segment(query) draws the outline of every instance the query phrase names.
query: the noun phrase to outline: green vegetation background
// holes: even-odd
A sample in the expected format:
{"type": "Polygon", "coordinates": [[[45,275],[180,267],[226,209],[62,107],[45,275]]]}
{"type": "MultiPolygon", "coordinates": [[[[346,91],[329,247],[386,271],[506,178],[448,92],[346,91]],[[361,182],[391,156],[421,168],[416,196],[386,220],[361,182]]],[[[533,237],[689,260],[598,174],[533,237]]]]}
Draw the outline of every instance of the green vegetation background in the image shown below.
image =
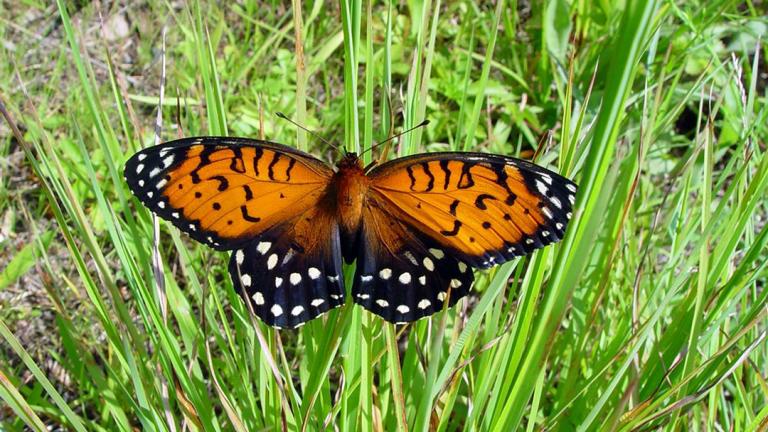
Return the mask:
{"type": "Polygon", "coordinates": [[[104,2],[0,2],[0,101],[5,108],[0,126],[0,429],[101,431],[412,430],[765,430],[768,426],[767,257],[766,192],[768,185],[765,36],[768,26],[765,1],[626,1],[538,0],[374,2],[367,0],[214,3],[162,1],[104,2]],[[330,161],[333,152],[272,114],[278,110],[352,150],[428,119],[430,126],[403,137],[393,151],[402,154],[455,148],[531,157],[580,183],[576,212],[564,242],[479,274],[472,295],[455,308],[407,327],[394,327],[354,306],[344,307],[295,331],[274,331],[249,316],[226,274],[227,256],[196,244],[161,222],[156,246],[151,216],[129,193],[121,175],[122,163],[137,149],[153,144],[157,107],[162,107],[162,139],[199,134],[261,136],[298,146],[330,161]]]}

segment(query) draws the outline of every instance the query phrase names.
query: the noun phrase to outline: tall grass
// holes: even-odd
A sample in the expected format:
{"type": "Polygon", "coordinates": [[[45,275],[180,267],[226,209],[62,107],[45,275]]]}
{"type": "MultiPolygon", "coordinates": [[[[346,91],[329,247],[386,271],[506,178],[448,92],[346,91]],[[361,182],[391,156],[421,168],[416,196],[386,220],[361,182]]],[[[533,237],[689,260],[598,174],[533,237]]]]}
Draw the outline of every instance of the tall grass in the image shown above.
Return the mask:
{"type": "MultiPolygon", "coordinates": [[[[56,317],[50,328],[55,342],[41,358],[16,330],[34,316],[0,311],[0,393],[3,429],[44,431],[49,426],[75,430],[419,430],[763,430],[768,424],[766,269],[768,172],[764,54],[760,36],[768,23],[750,2],[628,2],[626,6],[586,2],[471,2],[413,1],[406,4],[365,1],[212,5],[195,1],[181,7],[154,0],[127,14],[135,20],[134,65],[125,65],[114,41],[87,33],[111,31],[108,18],[126,11],[97,3],[78,10],[61,0],[56,3],[57,32],[42,46],[16,20],[40,10],[36,5],[15,6],[0,22],[0,32],[15,42],[1,47],[0,101],[7,125],[22,124],[24,130],[0,129],[3,158],[19,148],[39,190],[15,196],[6,179],[0,182],[0,212],[27,212],[19,231],[53,220],[57,236],[51,244],[31,235],[27,254],[0,238],[17,265],[43,278],[56,317]],[[431,125],[401,138],[389,154],[456,149],[497,152],[531,158],[576,180],[580,187],[573,219],[563,242],[477,275],[472,295],[454,308],[408,326],[393,326],[349,303],[295,331],[276,331],[252,317],[234,290],[226,270],[227,256],[196,244],[163,222],[159,245],[154,246],[152,217],[129,193],[120,176],[122,164],[136,149],[152,144],[156,110],[161,110],[164,140],[183,134],[246,135],[295,144],[329,160],[331,150],[271,115],[279,110],[356,152],[428,117],[431,125]],[[43,47],[54,53],[41,67],[50,79],[41,81],[23,66],[43,47]],[[67,384],[54,379],[44,357],[52,358],[69,377],[67,384]],[[159,104],[162,61],[168,62],[164,103],[159,104]]],[[[9,286],[20,283],[18,272],[1,271],[9,286]]],[[[348,283],[355,267],[345,268],[348,283]]]]}

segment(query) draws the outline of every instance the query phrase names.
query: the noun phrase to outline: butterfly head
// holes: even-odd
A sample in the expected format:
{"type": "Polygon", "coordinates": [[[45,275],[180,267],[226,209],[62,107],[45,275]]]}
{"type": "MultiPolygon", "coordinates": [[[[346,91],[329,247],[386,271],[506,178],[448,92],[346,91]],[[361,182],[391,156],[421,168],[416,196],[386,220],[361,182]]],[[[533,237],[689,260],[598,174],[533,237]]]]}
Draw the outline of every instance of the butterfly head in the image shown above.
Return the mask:
{"type": "Polygon", "coordinates": [[[346,152],[338,163],[337,166],[340,171],[355,171],[359,170],[362,171],[363,168],[362,161],[357,153],[353,152],[346,152]]]}

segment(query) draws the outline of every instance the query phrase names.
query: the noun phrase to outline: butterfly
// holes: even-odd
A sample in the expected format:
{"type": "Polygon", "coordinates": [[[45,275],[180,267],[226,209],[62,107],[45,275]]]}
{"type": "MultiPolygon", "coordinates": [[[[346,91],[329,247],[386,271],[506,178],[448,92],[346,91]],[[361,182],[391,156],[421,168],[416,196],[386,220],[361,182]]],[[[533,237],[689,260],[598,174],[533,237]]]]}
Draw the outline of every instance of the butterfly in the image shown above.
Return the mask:
{"type": "Polygon", "coordinates": [[[351,290],[352,301],[389,322],[408,323],[431,315],[467,296],[474,279],[472,268],[487,268],[525,254],[561,239],[571,218],[577,186],[568,179],[529,162],[505,156],[480,153],[448,152],[419,154],[364,166],[358,154],[346,152],[334,168],[309,154],[281,144],[254,139],[227,137],[194,137],[172,141],[139,151],[126,162],[124,176],[131,190],[146,207],[198,241],[220,251],[232,251],[228,269],[237,290],[259,318],[272,327],[294,328],[346,302],[342,263],[356,261],[356,272],[351,290]]]}

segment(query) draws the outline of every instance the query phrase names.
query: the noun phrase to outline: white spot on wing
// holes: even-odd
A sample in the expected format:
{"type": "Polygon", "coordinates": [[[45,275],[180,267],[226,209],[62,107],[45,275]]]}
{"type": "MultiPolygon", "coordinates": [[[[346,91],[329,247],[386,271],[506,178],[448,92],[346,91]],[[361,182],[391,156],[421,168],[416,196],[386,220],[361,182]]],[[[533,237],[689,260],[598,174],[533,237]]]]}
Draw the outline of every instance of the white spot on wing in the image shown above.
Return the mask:
{"type": "Polygon", "coordinates": [[[164,178],[159,181],[158,181],[156,185],[156,189],[161,189],[167,184],[167,180],[164,178]]]}
{"type": "Polygon", "coordinates": [[[548,237],[550,234],[550,232],[546,230],[542,232],[542,236],[544,237],[548,237]]]}
{"type": "Polygon", "coordinates": [[[385,308],[389,306],[388,300],[380,299],[375,302],[381,307],[385,308]]]}
{"type": "Polygon", "coordinates": [[[141,187],[144,187],[145,183],[143,179],[141,179],[138,181],[138,185],[141,187]]]}
{"type": "Polygon", "coordinates": [[[433,262],[429,257],[425,257],[423,260],[423,264],[426,269],[430,271],[433,271],[435,267],[433,262]]]}
{"type": "Polygon", "coordinates": [[[149,177],[153,177],[155,176],[161,172],[161,168],[157,167],[154,167],[149,173],[149,177]]]}
{"type": "Polygon", "coordinates": [[[552,184],[552,177],[545,173],[543,173],[539,175],[544,181],[545,182],[550,185],[552,184]]]}
{"type": "Polygon", "coordinates": [[[370,298],[370,295],[368,294],[357,294],[357,297],[363,300],[370,298]]]}
{"type": "Polygon", "coordinates": [[[310,304],[314,307],[317,307],[324,303],[325,301],[325,300],[321,298],[318,298],[313,300],[312,301],[310,304]]]}
{"type": "Polygon", "coordinates": [[[304,310],[303,306],[295,306],[291,311],[291,315],[295,316],[299,316],[304,310]]]}
{"type": "Polygon", "coordinates": [[[152,198],[154,194],[154,192],[150,191],[147,192],[147,197],[150,198],[152,198]]]}
{"type": "Polygon", "coordinates": [[[256,250],[263,255],[269,250],[272,244],[271,242],[259,242],[257,245],[256,250]]]}
{"type": "Polygon", "coordinates": [[[392,270],[388,268],[383,268],[379,273],[380,278],[384,280],[388,280],[391,276],[392,274],[392,270]]]}
{"type": "Polygon", "coordinates": [[[174,160],[174,156],[172,155],[164,159],[163,162],[164,168],[168,168],[172,164],[174,160]]]}
{"type": "Polygon", "coordinates": [[[165,207],[165,202],[163,201],[159,201],[157,204],[159,208],[164,209],[165,207]]]}
{"type": "Polygon", "coordinates": [[[141,172],[144,168],[145,167],[144,164],[138,164],[136,168],[136,172],[137,174],[141,173],[141,172]]]}
{"type": "Polygon", "coordinates": [[[193,224],[189,224],[189,229],[192,231],[196,231],[196,226],[193,224]]]}
{"type": "Polygon", "coordinates": [[[244,261],[244,254],[242,250],[237,250],[235,254],[236,263],[239,265],[241,265],[244,261]]]}
{"type": "Polygon", "coordinates": [[[565,187],[570,191],[574,193],[578,190],[577,189],[576,186],[570,183],[567,183],[565,187]]]}
{"type": "Polygon", "coordinates": [[[399,280],[401,284],[407,284],[411,282],[411,277],[410,273],[406,272],[405,272],[401,274],[398,279],[399,280]]]}
{"type": "Polygon", "coordinates": [[[462,282],[460,280],[456,279],[452,279],[450,283],[451,288],[459,288],[462,284],[462,282]]]}
{"type": "Polygon", "coordinates": [[[440,301],[444,301],[447,295],[448,294],[444,291],[442,291],[437,294],[437,299],[440,301]]]}
{"type": "Polygon", "coordinates": [[[402,304],[404,305],[400,305],[395,309],[399,312],[403,314],[407,313],[411,310],[410,309],[407,305],[402,304]]]}
{"type": "Polygon", "coordinates": [[[290,278],[290,283],[293,285],[297,285],[301,282],[302,278],[300,274],[298,273],[291,273],[290,278]]]}
{"type": "Polygon", "coordinates": [[[172,215],[173,218],[178,219],[180,216],[181,215],[177,212],[173,212],[172,215]]]}
{"type": "Polygon", "coordinates": [[[562,208],[562,204],[559,198],[558,198],[554,196],[549,198],[551,199],[550,200],[556,207],[561,209],[562,208]]]}
{"type": "Polygon", "coordinates": [[[368,282],[372,280],[373,279],[373,275],[361,275],[360,280],[363,282],[368,282]]]}
{"type": "Polygon", "coordinates": [[[311,279],[314,280],[318,279],[321,275],[321,274],[320,270],[314,267],[310,267],[308,270],[308,274],[311,279]]]}
{"type": "Polygon", "coordinates": [[[566,215],[567,219],[569,219],[570,220],[572,216],[572,213],[570,212],[569,211],[566,215]]]}
{"type": "Polygon", "coordinates": [[[270,310],[275,317],[282,315],[283,311],[282,307],[280,305],[276,304],[272,306],[270,310]]]}
{"type": "Polygon", "coordinates": [[[465,273],[467,270],[467,265],[463,262],[459,262],[458,265],[459,270],[461,273],[465,273]]]}
{"type": "Polygon", "coordinates": [[[265,301],[263,296],[261,292],[256,292],[252,297],[256,305],[263,305],[265,301]]]}
{"type": "Polygon", "coordinates": [[[423,275],[418,278],[421,285],[426,285],[426,276],[423,275]]]}
{"type": "Polygon", "coordinates": [[[138,156],[138,160],[141,161],[142,161],[147,158],[146,154],[142,153],[141,152],[138,156]]]}
{"type": "Polygon", "coordinates": [[[275,287],[278,288],[282,285],[283,281],[283,278],[279,277],[276,277],[275,280],[275,287]]]}
{"type": "Polygon", "coordinates": [[[563,224],[559,222],[557,223],[556,224],[556,228],[561,230],[563,228],[563,224]]]}
{"type": "Polygon", "coordinates": [[[434,248],[430,248],[429,251],[434,257],[438,259],[442,259],[445,255],[443,251],[439,249],[434,248]]]}
{"type": "Polygon", "coordinates": [[[541,181],[537,180],[536,179],[535,183],[538,190],[540,194],[546,196],[548,191],[548,188],[541,181]]]}
{"type": "Polygon", "coordinates": [[[418,308],[423,310],[427,308],[431,305],[431,302],[425,298],[418,303],[418,308]]]}
{"type": "Polygon", "coordinates": [[[526,239],[525,243],[528,244],[533,244],[534,242],[534,240],[530,238],[526,239]]]}
{"type": "Polygon", "coordinates": [[[242,276],[241,274],[241,282],[244,287],[250,287],[252,282],[251,276],[247,274],[243,274],[242,276]]]}
{"type": "Polygon", "coordinates": [[[570,194],[568,195],[568,199],[571,205],[574,205],[575,203],[575,196],[570,194]]]}
{"type": "MultiPolygon", "coordinates": [[[[333,276],[327,276],[328,281],[332,283],[338,282],[339,278],[338,274],[333,276]]],[[[333,298],[338,298],[339,297],[335,297],[333,298]]],[[[333,295],[331,296],[333,297],[333,295]]]]}
{"type": "Polygon", "coordinates": [[[404,255],[414,266],[418,266],[418,262],[411,252],[407,251],[404,254],[404,255]]]}
{"type": "Polygon", "coordinates": [[[268,270],[272,270],[276,265],[278,260],[278,258],[277,254],[273,253],[274,254],[270,255],[267,261],[267,266],[268,270]]]}
{"type": "Polygon", "coordinates": [[[552,219],[554,216],[550,209],[547,207],[542,207],[541,209],[543,213],[548,217],[546,218],[552,219]]]}

